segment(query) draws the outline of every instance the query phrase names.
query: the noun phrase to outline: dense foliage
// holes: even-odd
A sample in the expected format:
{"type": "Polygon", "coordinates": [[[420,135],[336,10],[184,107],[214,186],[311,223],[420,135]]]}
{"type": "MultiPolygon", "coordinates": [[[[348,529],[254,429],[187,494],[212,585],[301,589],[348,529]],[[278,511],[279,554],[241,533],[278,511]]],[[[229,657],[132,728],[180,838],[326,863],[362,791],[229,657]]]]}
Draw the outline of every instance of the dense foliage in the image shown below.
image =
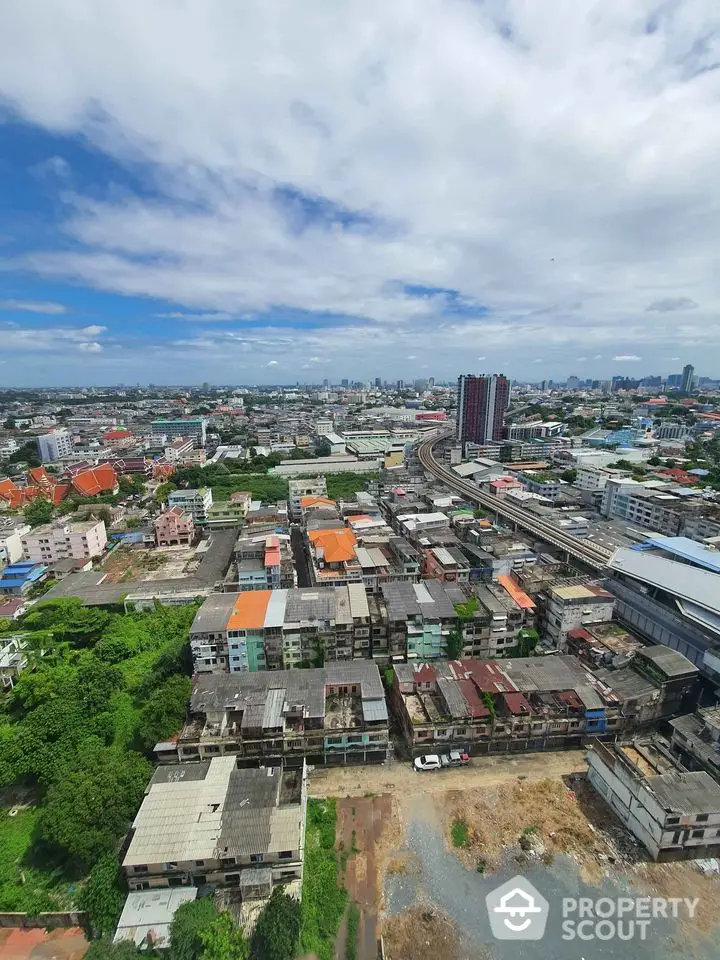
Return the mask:
{"type": "Polygon", "coordinates": [[[336,804],[334,799],[320,800],[308,799],[303,892],[301,907],[301,922],[300,945],[301,953],[316,954],[319,960],[333,960],[336,933],[347,903],[347,892],[338,885],[338,861],[335,847],[336,825],[336,804]]]}
{"type": "Polygon", "coordinates": [[[91,874],[79,897],[99,933],[109,933],[118,907],[115,853],[140,803],[153,768],[147,758],[157,740],[171,735],[182,723],[190,690],[188,632],[196,607],[158,608],[149,612],[122,614],[84,607],[79,600],[67,599],[37,604],[12,630],[25,632],[31,664],[20,676],[12,693],[0,699],[0,785],[31,797],[32,805],[13,821],[0,819],[0,836],[12,847],[13,857],[0,857],[0,910],[49,910],[67,904],[66,882],[91,874]],[[36,864],[47,872],[34,883],[26,883],[36,864]]]}
{"type": "Polygon", "coordinates": [[[250,956],[252,960],[294,960],[297,950],[300,932],[300,902],[281,891],[281,887],[276,887],[258,919],[252,938],[250,956]]]}

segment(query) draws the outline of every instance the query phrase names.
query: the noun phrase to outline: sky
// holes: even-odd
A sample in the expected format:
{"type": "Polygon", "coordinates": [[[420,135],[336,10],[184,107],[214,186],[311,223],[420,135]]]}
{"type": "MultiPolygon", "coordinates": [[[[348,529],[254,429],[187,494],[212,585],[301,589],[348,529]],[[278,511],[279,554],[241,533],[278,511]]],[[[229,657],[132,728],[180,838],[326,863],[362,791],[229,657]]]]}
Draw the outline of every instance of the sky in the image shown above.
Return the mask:
{"type": "Polygon", "coordinates": [[[716,0],[334,0],[41,0],[5,0],[0,6],[0,386],[120,383],[282,383],[426,377],[449,380],[462,372],[504,372],[517,379],[666,375],[691,362],[700,376],[720,375],[720,122],[720,7],[716,0]]]}

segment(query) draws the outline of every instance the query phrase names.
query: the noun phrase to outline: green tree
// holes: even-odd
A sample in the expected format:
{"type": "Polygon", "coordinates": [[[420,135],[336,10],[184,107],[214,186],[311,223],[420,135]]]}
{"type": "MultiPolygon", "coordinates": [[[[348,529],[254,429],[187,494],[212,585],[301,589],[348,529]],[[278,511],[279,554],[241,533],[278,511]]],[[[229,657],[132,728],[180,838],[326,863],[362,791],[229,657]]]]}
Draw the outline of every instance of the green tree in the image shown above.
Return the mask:
{"type": "Polygon", "coordinates": [[[187,705],[191,695],[192,683],[189,677],[174,675],[162,683],[149,698],[142,710],[140,720],[140,727],[143,744],[150,751],[157,742],[164,740],[179,730],[185,720],[187,705]]]}
{"type": "Polygon", "coordinates": [[[48,523],[52,518],[54,511],[53,506],[47,501],[38,496],[23,508],[23,513],[25,518],[32,528],[48,523]]]}
{"type": "Polygon", "coordinates": [[[242,930],[234,925],[230,913],[224,912],[216,916],[214,922],[201,930],[199,935],[202,946],[201,960],[247,960],[249,953],[249,945],[242,930]]]}
{"type": "Polygon", "coordinates": [[[8,430],[12,430],[16,429],[16,420],[14,416],[10,415],[6,418],[3,424],[4,429],[8,430]]]}
{"type": "Polygon", "coordinates": [[[446,647],[447,656],[449,660],[455,660],[459,658],[463,649],[464,641],[461,629],[455,625],[450,631],[447,638],[446,647]]]}
{"type": "Polygon", "coordinates": [[[213,926],[217,918],[217,913],[211,898],[206,897],[182,904],[176,911],[170,926],[169,960],[198,960],[202,957],[203,945],[202,934],[213,926]]]}
{"type": "Polygon", "coordinates": [[[124,753],[94,745],[87,748],[78,759],[77,765],[64,773],[50,788],[37,823],[38,839],[59,849],[66,857],[79,861],[86,867],[92,867],[104,856],[115,851],[119,839],[126,831],[139,806],[153,769],[144,757],[131,751],[124,753]]]}
{"type": "Polygon", "coordinates": [[[119,667],[103,662],[93,655],[86,658],[81,664],[78,670],[78,681],[81,693],[82,701],[89,712],[96,713],[102,710],[107,704],[112,694],[123,686],[123,677],[119,667]]]}
{"type": "Polygon", "coordinates": [[[147,954],[139,949],[133,941],[123,941],[117,944],[113,944],[109,939],[99,939],[91,942],[89,947],[84,956],[84,960],[138,960],[147,956],[147,954]]]}
{"type": "Polygon", "coordinates": [[[118,859],[115,855],[109,854],[100,859],[93,868],[78,897],[78,908],[88,913],[91,927],[96,936],[110,936],[114,931],[121,913],[124,900],[123,883],[118,859]]]}
{"type": "Polygon", "coordinates": [[[653,466],[657,466],[661,465],[662,461],[660,457],[656,455],[652,455],[647,461],[648,465],[653,466]]]}
{"type": "Polygon", "coordinates": [[[575,483],[577,476],[577,470],[570,468],[563,471],[560,475],[561,479],[569,483],[575,483]]]}
{"type": "Polygon", "coordinates": [[[258,919],[252,938],[250,956],[252,960],[294,960],[297,953],[300,933],[300,905],[298,901],[284,893],[280,887],[276,887],[258,919]]]}
{"type": "Polygon", "coordinates": [[[166,501],[170,492],[171,492],[177,488],[175,483],[167,482],[158,485],[155,490],[154,497],[155,501],[160,504],[166,501]]]}

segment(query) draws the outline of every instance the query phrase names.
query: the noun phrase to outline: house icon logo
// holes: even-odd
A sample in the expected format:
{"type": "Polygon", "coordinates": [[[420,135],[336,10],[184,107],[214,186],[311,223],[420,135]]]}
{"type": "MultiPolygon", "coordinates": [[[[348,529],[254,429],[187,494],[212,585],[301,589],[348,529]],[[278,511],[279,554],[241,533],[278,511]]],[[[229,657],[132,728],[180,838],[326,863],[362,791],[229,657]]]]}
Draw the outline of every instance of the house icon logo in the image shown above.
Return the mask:
{"type": "Polygon", "coordinates": [[[544,936],[549,910],[549,903],[528,880],[518,875],[489,893],[485,898],[493,936],[497,939],[506,940],[539,940],[544,936]]]}

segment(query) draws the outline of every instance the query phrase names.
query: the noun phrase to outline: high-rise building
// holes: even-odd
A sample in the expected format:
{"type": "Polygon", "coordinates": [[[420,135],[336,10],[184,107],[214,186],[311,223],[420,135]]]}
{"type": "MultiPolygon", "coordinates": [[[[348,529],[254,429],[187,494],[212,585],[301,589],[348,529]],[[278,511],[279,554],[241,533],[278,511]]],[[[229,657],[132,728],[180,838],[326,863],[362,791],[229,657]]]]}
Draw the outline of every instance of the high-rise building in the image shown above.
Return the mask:
{"type": "Polygon", "coordinates": [[[457,396],[457,437],[464,451],[467,442],[482,444],[503,438],[503,417],[509,402],[510,385],[505,375],[490,375],[484,376],[462,375],[458,377],[457,396]]]}
{"type": "Polygon", "coordinates": [[[688,394],[692,392],[694,381],[694,367],[690,364],[686,364],[683,368],[682,374],[681,391],[688,394]]]}
{"type": "Polygon", "coordinates": [[[73,450],[73,444],[71,436],[68,430],[61,428],[44,435],[38,437],[37,442],[39,457],[43,463],[52,462],[56,461],[72,454],[73,450]]]}
{"type": "Polygon", "coordinates": [[[576,390],[580,387],[580,382],[578,376],[572,375],[567,378],[566,385],[567,390],[576,390]]]}
{"type": "Polygon", "coordinates": [[[341,381],[341,385],[344,389],[349,387],[349,379],[344,377],[341,381]]]}
{"type": "Polygon", "coordinates": [[[381,388],[382,384],[382,381],[380,377],[376,377],[374,383],[376,388],[381,388]]]}

